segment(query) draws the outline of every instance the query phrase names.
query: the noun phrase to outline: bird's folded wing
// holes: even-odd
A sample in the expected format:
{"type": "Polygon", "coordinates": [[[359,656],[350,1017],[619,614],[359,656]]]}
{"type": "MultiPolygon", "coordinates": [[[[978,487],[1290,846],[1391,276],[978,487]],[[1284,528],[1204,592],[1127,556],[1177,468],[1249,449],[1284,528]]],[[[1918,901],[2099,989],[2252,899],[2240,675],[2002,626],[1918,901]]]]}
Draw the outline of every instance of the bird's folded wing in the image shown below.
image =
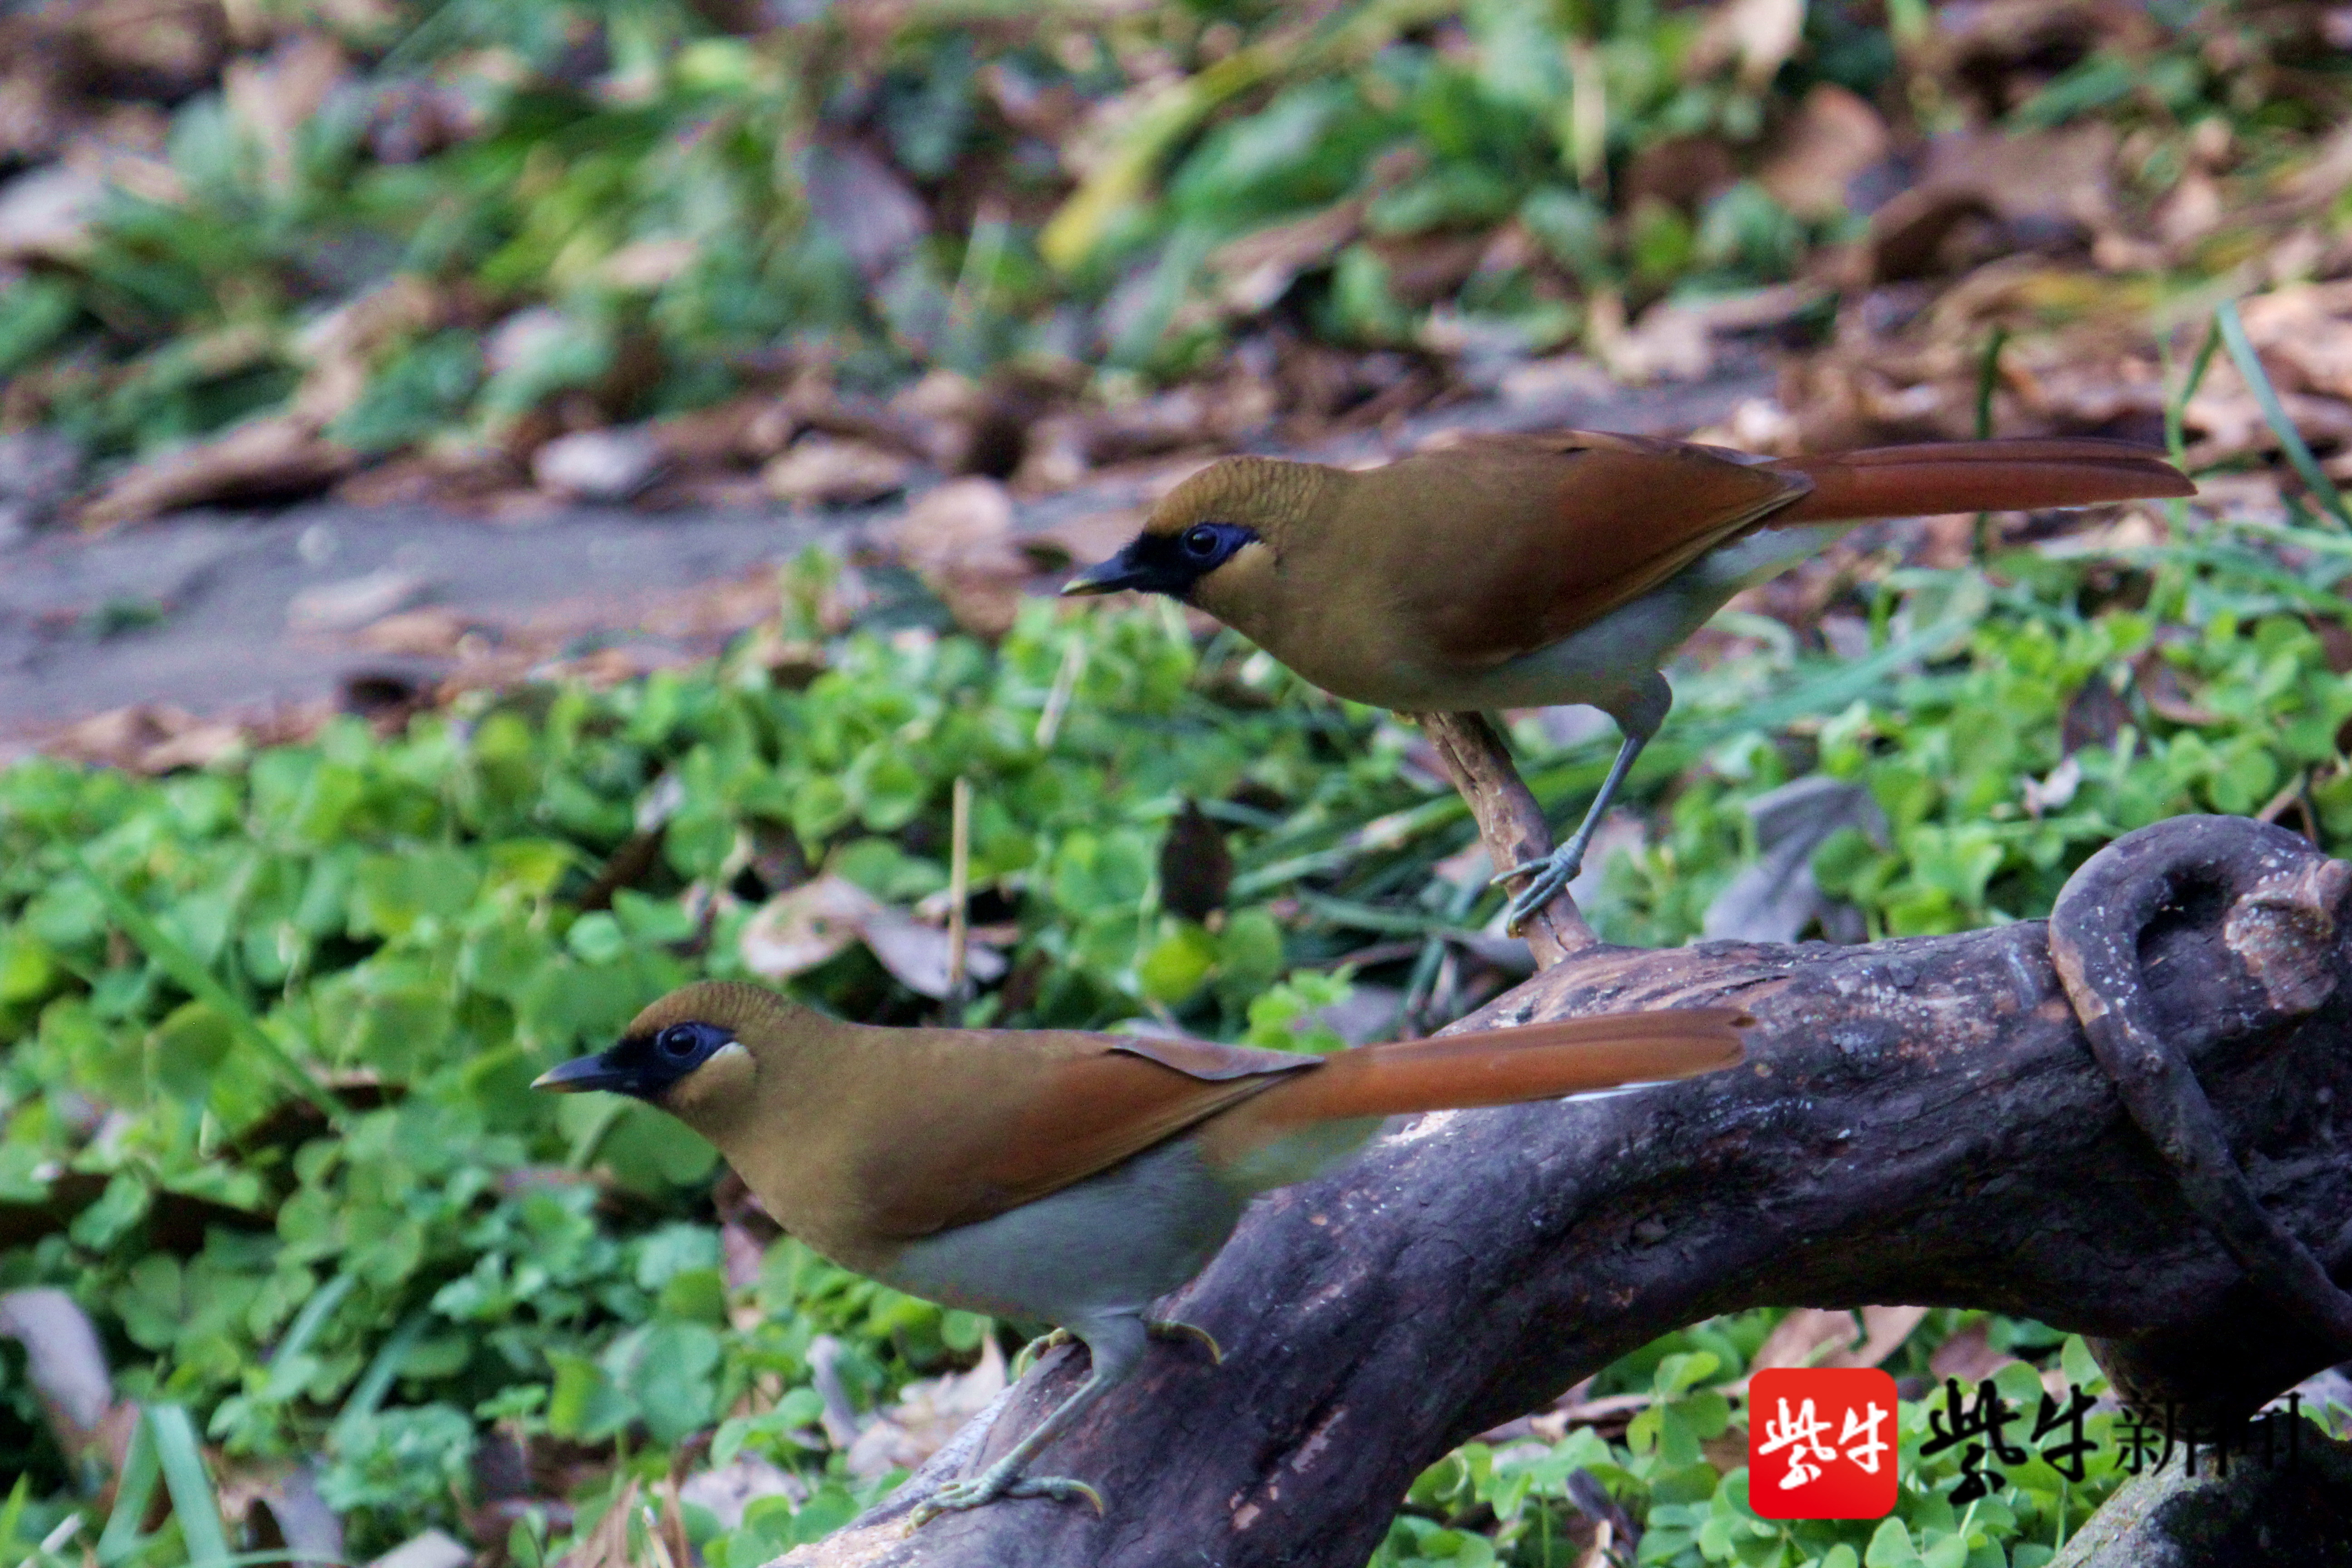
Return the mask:
{"type": "Polygon", "coordinates": [[[1002,1052],[1002,1071],[970,1079],[967,1094],[937,1104],[937,1116],[877,1151],[856,1177],[866,1225],[877,1234],[908,1238],[984,1219],[1083,1180],[1238,1101],[1261,1092],[1284,1075],[1320,1066],[1320,1058],[1206,1042],[1057,1032],[970,1032],[975,1040],[961,1049],[1002,1052]]]}
{"type": "Polygon", "coordinates": [[[1427,628],[1433,652],[1457,667],[1487,668],[1551,645],[1655,587],[1702,555],[1806,494],[1805,477],[1733,459],[1703,447],[1593,432],[1563,432],[1551,435],[1483,437],[1380,470],[1427,493],[1426,505],[1402,504],[1431,514],[1431,527],[1444,529],[1448,557],[1405,586],[1417,624],[1427,628]]]}

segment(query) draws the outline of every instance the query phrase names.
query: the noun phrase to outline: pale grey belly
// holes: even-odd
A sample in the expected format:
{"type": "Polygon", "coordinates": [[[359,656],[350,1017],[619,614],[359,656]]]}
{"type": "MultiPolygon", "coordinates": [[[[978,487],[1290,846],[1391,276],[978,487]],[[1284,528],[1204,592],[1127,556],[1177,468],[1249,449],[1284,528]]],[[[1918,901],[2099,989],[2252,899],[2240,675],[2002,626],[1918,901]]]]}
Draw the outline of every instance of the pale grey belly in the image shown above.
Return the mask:
{"type": "Polygon", "coordinates": [[[1247,1198],[1211,1175],[1191,1138],[1178,1138],[1136,1155],[1108,1171],[1002,1215],[922,1238],[907,1246],[877,1277],[896,1288],[940,1302],[992,1315],[1061,1323],[1137,1310],[1190,1280],[1223,1246],[1237,1223],[1247,1198]]]}
{"type": "Polygon", "coordinates": [[[1787,569],[1853,525],[1839,524],[1759,531],[1710,552],[1653,591],[1569,637],[1490,669],[1423,679],[1400,669],[1390,706],[1407,711],[1488,710],[1585,704],[1616,714],[1640,701],[1640,687],[1733,595],[1787,569]]]}

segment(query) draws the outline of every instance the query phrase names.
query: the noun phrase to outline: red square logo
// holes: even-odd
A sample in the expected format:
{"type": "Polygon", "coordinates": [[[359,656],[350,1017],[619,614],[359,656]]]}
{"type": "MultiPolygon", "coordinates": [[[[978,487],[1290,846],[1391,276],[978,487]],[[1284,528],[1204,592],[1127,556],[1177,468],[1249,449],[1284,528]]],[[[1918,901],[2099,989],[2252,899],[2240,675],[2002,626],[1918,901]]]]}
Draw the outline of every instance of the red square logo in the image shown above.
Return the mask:
{"type": "Polygon", "coordinates": [[[1893,1511],[1896,1494],[1896,1387],[1890,1373],[1873,1368],[1806,1369],[1777,1368],[1756,1372],[1748,1386],[1749,1505],[1759,1517],[1770,1520],[1881,1519],[1893,1511]]]}

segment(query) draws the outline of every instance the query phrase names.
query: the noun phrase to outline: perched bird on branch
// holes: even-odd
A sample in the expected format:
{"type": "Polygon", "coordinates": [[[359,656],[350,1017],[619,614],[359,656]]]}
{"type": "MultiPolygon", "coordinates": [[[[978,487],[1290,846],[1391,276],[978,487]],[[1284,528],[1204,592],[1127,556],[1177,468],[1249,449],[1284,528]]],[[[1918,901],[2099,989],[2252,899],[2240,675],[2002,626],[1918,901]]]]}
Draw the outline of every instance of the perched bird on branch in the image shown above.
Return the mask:
{"type": "Polygon", "coordinates": [[[1169,492],[1125,549],[1066,584],[1065,595],[1136,589],[1171,595],[1222,619],[1310,681],[1342,698],[1412,713],[1588,703],[1612,715],[1624,737],[1611,770],[1576,833],[1548,858],[1503,870],[1496,881],[1535,873],[1510,906],[1514,929],[1573,879],[1605,808],[1672,703],[1662,664],[1729,598],[1821,549],[1844,529],[1871,519],[1967,511],[2053,508],[2194,493],[2179,471],[2137,447],[2098,439],[2007,439],[1889,447],[1831,456],[1770,459],[1703,445],[1601,433],[1477,437],[1362,472],[1266,458],[1232,458],[1211,466],[1169,492]]]}
{"type": "Polygon", "coordinates": [[[713,1142],[783,1228],[833,1260],[908,1292],[982,1313],[1057,1324],[1089,1349],[1088,1380],[989,1469],[929,1499],[915,1521],[1011,1495],[1102,1500],[1079,1480],[1023,1473],[1030,1459],[1139,1364],[1149,1335],[1192,1337],[1221,1360],[1215,1342],[1197,1327],[1146,1318],[1150,1304],[1192,1279],[1225,1244],[1251,1195],[1316,1175],[1350,1155],[1392,1114],[1556,1098],[1689,1077],[1738,1063],[1746,1016],[1728,1009],[1666,1010],[1590,1017],[1358,1048],[1321,1057],[1193,1041],[1075,1032],[875,1027],[835,1021],[751,984],[713,982],[688,986],[646,1008],[613,1048],[553,1068],[534,1087],[561,1091],[612,1089],[659,1105],[713,1142]]]}

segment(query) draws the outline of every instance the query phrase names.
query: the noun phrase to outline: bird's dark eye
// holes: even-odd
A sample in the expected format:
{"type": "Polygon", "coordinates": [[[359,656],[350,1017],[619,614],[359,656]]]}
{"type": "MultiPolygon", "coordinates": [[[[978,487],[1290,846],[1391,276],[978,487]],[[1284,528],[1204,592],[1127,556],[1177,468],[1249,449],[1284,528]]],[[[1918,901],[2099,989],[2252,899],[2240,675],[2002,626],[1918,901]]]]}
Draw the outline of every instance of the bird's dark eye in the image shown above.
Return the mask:
{"type": "Polygon", "coordinates": [[[1218,529],[1207,524],[1198,524],[1187,530],[1181,537],[1181,545],[1187,553],[1196,558],[1205,559],[1217,553],[1222,542],[1218,529]]]}
{"type": "Polygon", "coordinates": [[[690,1025],[676,1025],[662,1030],[656,1039],[656,1047],[667,1057],[681,1059],[692,1056],[698,1048],[700,1043],[697,1030],[690,1025]]]}

